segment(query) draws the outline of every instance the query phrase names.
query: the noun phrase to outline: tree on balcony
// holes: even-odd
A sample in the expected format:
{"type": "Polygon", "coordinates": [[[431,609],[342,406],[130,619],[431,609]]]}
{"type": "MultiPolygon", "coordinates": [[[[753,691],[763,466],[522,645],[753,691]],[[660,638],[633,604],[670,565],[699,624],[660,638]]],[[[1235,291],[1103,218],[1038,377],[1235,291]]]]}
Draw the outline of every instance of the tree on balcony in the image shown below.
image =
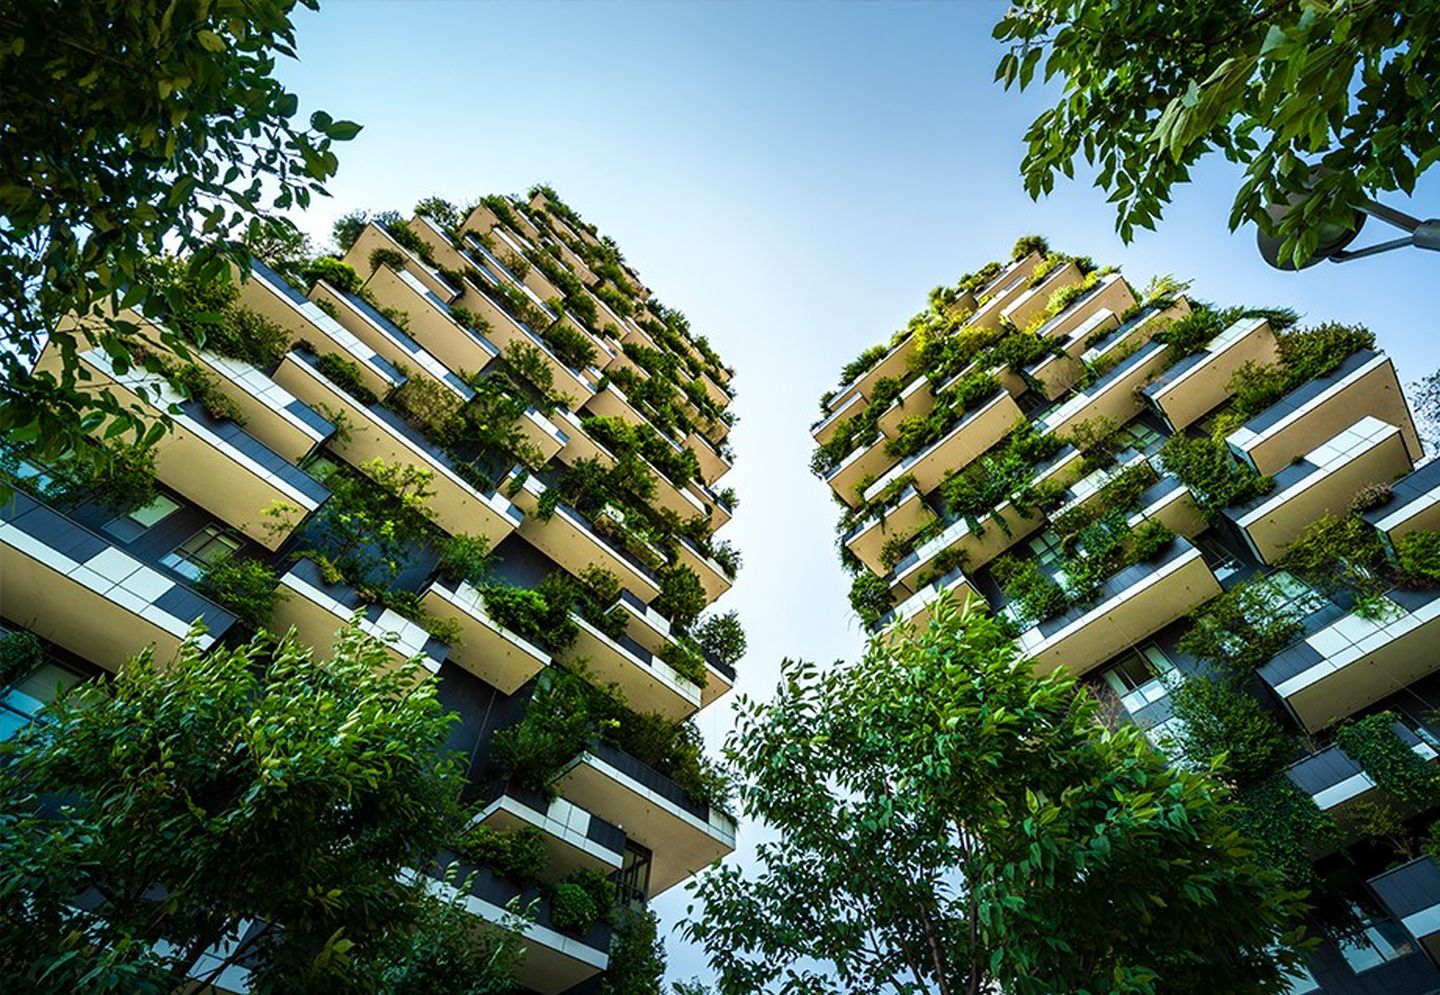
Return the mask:
{"type": "Polygon", "coordinates": [[[470,930],[456,924],[456,909],[438,904],[406,873],[443,848],[457,829],[458,769],[440,753],[450,724],[431,682],[417,683],[418,667],[392,668],[386,646],[352,626],[343,631],[331,660],[319,662],[287,636],[203,654],[192,639],[173,662],[156,661],[148,649],[131,660],[108,685],[87,683],[60,697],[27,732],[6,746],[0,777],[0,976],[27,990],[162,992],[183,988],[187,976],[213,980],[225,964],[242,957],[251,962],[255,991],[430,991],[420,981],[462,969],[492,972],[493,987],[442,987],[450,991],[499,992],[513,958],[499,939],[488,958],[478,956],[470,930]],[[227,962],[201,959],[222,942],[232,944],[227,962]]]}
{"type": "Polygon", "coordinates": [[[1301,937],[1290,930],[1297,900],[1231,826],[1233,812],[1210,775],[1175,769],[1132,726],[1109,732],[1097,724],[1097,704],[1063,671],[1037,678],[996,622],[957,611],[942,598],[927,629],[877,637],[860,663],[826,668],[788,660],[773,702],[741,701],[725,755],[739,778],[744,814],[767,821],[777,834],[759,845],[755,871],[719,864],[692,885],[704,911],[683,926],[689,937],[704,946],[724,995],[759,991],[961,993],[1001,990],[1026,995],[1065,991],[1285,991],[1284,967],[1295,963],[1301,937]]]}

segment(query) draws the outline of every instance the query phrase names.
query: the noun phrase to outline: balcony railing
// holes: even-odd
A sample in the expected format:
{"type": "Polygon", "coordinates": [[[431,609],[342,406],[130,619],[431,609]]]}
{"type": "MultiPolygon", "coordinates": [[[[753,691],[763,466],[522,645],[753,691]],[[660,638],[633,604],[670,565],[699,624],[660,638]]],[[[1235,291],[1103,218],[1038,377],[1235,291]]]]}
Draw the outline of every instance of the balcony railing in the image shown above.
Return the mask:
{"type": "Polygon", "coordinates": [[[1017,328],[1024,329],[1042,315],[1052,295],[1062,288],[1078,284],[1085,276],[1074,262],[1067,262],[1048,273],[1039,283],[1017,295],[1002,311],[1003,317],[1017,328]]]}
{"type": "Polygon", "coordinates": [[[1370,878],[1368,884],[1382,906],[1428,953],[1432,959],[1440,959],[1440,867],[1432,857],[1424,856],[1370,878]]]}
{"type": "Polygon", "coordinates": [[[631,706],[642,713],[658,713],[676,721],[686,719],[701,708],[701,689],[624,632],[618,639],[613,639],[579,615],[571,613],[579,632],[575,644],[566,651],[565,658],[573,662],[585,662],[600,682],[619,686],[631,706]]]}
{"type": "MultiPolygon", "coordinates": [[[[871,484],[864,492],[864,500],[871,500],[895,481],[908,474],[914,476],[916,487],[924,494],[936,488],[948,473],[962,469],[1001,440],[1022,416],[1020,410],[1008,393],[1001,391],[983,405],[967,412],[938,440],[926,448],[903,459],[871,484]]],[[[858,504],[853,495],[849,495],[852,504],[858,504]]]]}
{"type": "Polygon", "coordinates": [[[1421,457],[1422,449],[1392,363],[1387,357],[1364,348],[1351,355],[1333,372],[1303,384],[1225,438],[1233,453],[1261,473],[1273,474],[1295,458],[1338,434],[1366,414],[1399,427],[1412,461],[1421,457]]]}
{"type": "Polygon", "coordinates": [[[37,635],[111,671],[139,650],[152,645],[160,661],[170,660],[195,621],[203,622],[206,632],[198,637],[200,648],[208,648],[236,622],[234,616],[157,569],[151,567],[18,488],[0,508],[0,606],[7,618],[25,625],[37,635]]]}
{"type": "Polygon", "coordinates": [[[1045,414],[1039,424],[1042,431],[1063,435],[1070,433],[1079,424],[1103,418],[1122,425],[1140,412],[1142,405],[1138,398],[1138,389],[1170,362],[1169,346],[1157,341],[1149,341],[1094,383],[1045,414]]]}
{"type": "Polygon", "coordinates": [[[1034,659],[1037,671],[1045,674],[1062,665],[1081,675],[1128,647],[1140,644],[1161,629],[1222,592],[1221,588],[1199,550],[1184,538],[1177,538],[1156,560],[1129,565],[1104,582],[1091,599],[1041,623],[1019,636],[1021,652],[1034,659]]]}
{"type": "Polygon", "coordinates": [[[1385,502],[1363,513],[1363,517],[1385,536],[1392,544],[1410,532],[1419,530],[1440,531],[1440,460],[1432,460],[1393,484],[1391,495],[1385,502]]]}
{"type": "MultiPolygon", "coordinates": [[[[1297,761],[1286,769],[1286,775],[1295,786],[1312,798],[1318,808],[1340,817],[1338,823],[1344,823],[1344,807],[1355,801],[1382,797],[1384,793],[1369,774],[1338,745],[1332,745],[1297,761]]],[[[1437,756],[1435,749],[1402,724],[1396,721],[1391,727],[1396,737],[1424,761],[1433,762],[1437,756]]],[[[1387,799],[1388,804],[1399,804],[1396,799],[1387,799]]]]}
{"type": "Polygon", "coordinates": [[[609,745],[596,740],[557,780],[556,785],[564,797],[604,819],[623,827],[629,837],[652,851],[651,894],[657,896],[734,849],[736,828],[734,817],[687,795],[679,786],[640,761],[609,745]]]}
{"type": "Polygon", "coordinates": [[[288,462],[298,463],[331,437],[336,427],[303,402],[291,395],[260,370],[245,362],[205,351],[191,349],[192,359],[216,376],[220,391],[238,407],[245,419],[245,431],[288,462]]]}
{"type": "Polygon", "coordinates": [[[275,631],[283,631],[294,626],[302,643],[314,647],[322,657],[333,648],[337,632],[358,612],[361,630],[385,643],[390,660],[397,665],[415,657],[430,674],[437,673],[450,652],[448,645],[432,637],[420,624],[389,609],[367,603],[353,586],[343,583],[327,584],[319,565],[310,559],[299,559],[281,579],[279,587],[284,597],[276,606],[273,617],[275,631]]]}
{"type": "Polygon", "coordinates": [[[1143,389],[1146,401],[1174,431],[1180,431],[1195,423],[1231,396],[1230,384],[1236,372],[1246,363],[1265,365],[1275,362],[1278,356],[1278,346],[1268,321],[1263,318],[1241,318],[1213,339],[1201,351],[1182,358],[1143,389]]]}
{"type": "Polygon", "coordinates": [[[948,593],[958,607],[970,602],[983,606],[984,599],[979,595],[962,569],[957,567],[943,576],[924,585],[879,619],[871,628],[871,632],[881,632],[896,624],[923,627],[929,620],[934,603],[944,594],[948,593]]]}
{"type": "Polygon", "coordinates": [[[888,569],[882,558],[886,543],[896,537],[902,538],[909,537],[936,517],[914,486],[907,486],[881,513],[856,525],[841,538],[844,543],[872,572],[883,575],[888,569]]]}
{"type": "Polygon", "coordinates": [[[452,852],[445,852],[438,860],[439,869],[451,883],[434,878],[428,883],[431,891],[446,898],[458,898],[468,912],[487,922],[507,928],[517,925],[511,909],[530,909],[533,919],[523,930],[525,952],[516,969],[516,979],[526,990],[545,995],[559,995],[594,977],[608,966],[612,928],[609,923],[595,922],[583,935],[559,929],[555,926],[549,901],[539,886],[519,886],[488,868],[480,868],[452,852]]]}
{"type": "Polygon", "coordinates": [[[1259,674],[1308,731],[1319,731],[1440,669],[1440,655],[1434,652],[1435,638],[1440,632],[1440,589],[1413,590],[1397,589],[1390,592],[1377,609],[1362,614],[1352,611],[1292,646],[1259,668],[1259,674]]]}
{"type": "Polygon", "coordinates": [[[1272,564],[1308,526],[1328,514],[1344,516],[1355,494],[1367,485],[1388,481],[1408,472],[1411,466],[1400,429],[1368,415],[1275,475],[1275,487],[1271,492],[1242,506],[1227,509],[1225,515],[1236,524],[1260,559],[1272,564]]]}
{"type": "Polygon", "coordinates": [[[543,793],[508,784],[498,786],[491,792],[490,800],[479,809],[471,823],[503,831],[530,827],[543,832],[548,859],[542,875],[548,879],[561,879],[578,870],[591,869],[609,873],[620,869],[623,863],[626,838],[623,830],[563,798],[548,799],[543,793]]]}
{"type": "Polygon", "coordinates": [[[461,641],[449,650],[449,659],[505,694],[513,694],[550,663],[550,655],[498,623],[487,613],[481,591],[466,582],[453,583],[438,577],[426,590],[421,599],[422,607],[433,617],[455,619],[460,625],[461,641]]]}

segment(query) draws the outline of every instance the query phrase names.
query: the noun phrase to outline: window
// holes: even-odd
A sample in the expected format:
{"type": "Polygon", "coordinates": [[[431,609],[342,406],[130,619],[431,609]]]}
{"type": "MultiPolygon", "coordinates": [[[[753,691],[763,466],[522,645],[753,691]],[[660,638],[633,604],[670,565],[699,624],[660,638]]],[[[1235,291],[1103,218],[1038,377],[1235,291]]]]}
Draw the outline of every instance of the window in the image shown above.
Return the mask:
{"type": "Polygon", "coordinates": [[[1061,566],[1065,558],[1060,538],[1054,530],[1048,528],[1037,537],[1028,542],[1041,569],[1059,583],[1064,584],[1066,579],[1065,574],[1061,566]]]}
{"type": "Polygon", "coordinates": [[[1351,900],[1351,910],[1358,924],[1357,928],[1335,938],[1336,945],[1351,970],[1358,973],[1414,952],[1413,944],[1403,927],[1393,919],[1351,900]]]}
{"type": "Polygon", "coordinates": [[[131,542],[175,511],[180,507],[179,503],[164,495],[157,495],[156,499],[144,506],[112,519],[102,527],[105,532],[124,542],[131,542]]]}
{"type": "Polygon", "coordinates": [[[241,541],[217,526],[209,526],[189,538],[175,550],[162,558],[161,563],[192,580],[198,580],[210,566],[234,553],[241,545],[241,541]]]}
{"type": "Polygon", "coordinates": [[[1240,571],[1241,565],[1239,559],[1212,534],[1206,534],[1196,541],[1205,561],[1218,581],[1222,582],[1240,571]]]}
{"type": "Polygon", "coordinates": [[[1164,442],[1164,438],[1159,432],[1148,426],[1138,422],[1133,422],[1117,432],[1115,437],[1118,444],[1123,448],[1130,448],[1147,455],[1152,455],[1160,449],[1164,442]]]}
{"type": "Polygon", "coordinates": [[[317,452],[303,460],[300,464],[300,468],[315,480],[324,483],[338,468],[338,464],[327,456],[317,452]]]}
{"type": "Polygon", "coordinates": [[[1151,643],[1130,652],[1102,675],[1109,686],[1122,700],[1135,691],[1163,677],[1174,669],[1168,657],[1158,645],[1151,643]]]}
{"type": "Polygon", "coordinates": [[[33,720],[38,712],[61,692],[79,682],[80,676],[74,672],[56,664],[47,662],[14,684],[0,696],[0,740],[9,740],[33,720]]]}
{"type": "Polygon", "coordinates": [[[645,903],[648,893],[651,865],[651,852],[627,841],[625,845],[622,867],[617,876],[618,898],[621,903],[635,907],[641,906],[645,903]]]}

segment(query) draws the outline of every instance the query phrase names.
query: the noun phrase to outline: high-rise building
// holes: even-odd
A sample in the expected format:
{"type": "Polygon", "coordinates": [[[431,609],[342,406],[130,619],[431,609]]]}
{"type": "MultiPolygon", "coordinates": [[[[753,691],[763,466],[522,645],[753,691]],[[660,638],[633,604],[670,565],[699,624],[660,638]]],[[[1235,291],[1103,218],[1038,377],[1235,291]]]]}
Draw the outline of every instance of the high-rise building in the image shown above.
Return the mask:
{"type": "MultiPolygon", "coordinates": [[[[144,369],[119,369],[100,347],[78,355],[90,379],[156,416],[169,409],[172,426],[154,447],[153,488],[139,504],[67,484],[33,460],[6,457],[16,490],[0,512],[0,614],[10,637],[26,629],[44,646],[0,699],[0,735],[14,735],[59,688],[112,671],[146,645],[171,655],[198,619],[207,645],[246,639],[254,624],[297,634],[322,654],[356,611],[399,661],[417,656],[439,684],[440,699],[459,716],[449,744],[467,758],[471,830],[446,859],[475,874],[464,903],[479,917],[502,922],[512,901],[535,902],[520,982],[535,993],[564,993],[602,976],[613,936],[608,914],[587,918],[550,905],[560,883],[610,878],[623,905],[642,905],[734,848],[736,826],[703,760],[690,718],[733,686],[737,638],[733,616],[701,615],[732,586],[740,557],[716,532],[730,520],[736,498],[718,483],[730,468],[731,372],[680,312],[661,305],[609,240],[543,186],[525,198],[487,197],[464,216],[431,206],[407,221],[392,215],[353,219],[341,238],[344,259],[256,261],[189,365],[171,368],[185,395],[144,369]],[[602,689],[610,708],[646,721],[602,723],[558,765],[541,765],[495,743],[538,721],[557,685],[569,679],[602,689]],[[280,597],[265,620],[247,619],[220,567],[249,561],[271,570],[280,597]],[[517,836],[545,852],[543,870],[487,866],[486,857],[517,836]],[[366,530],[365,507],[378,498],[409,523],[388,539],[366,530]]],[[[157,331],[154,317],[126,315],[146,333],[157,331]]],[[[50,371],[61,358],[50,348],[37,365],[50,371]]],[[[243,990],[243,971],[225,982],[243,990]]]]}
{"type": "Polygon", "coordinates": [[[1003,619],[1039,672],[1065,665],[1101,700],[1107,722],[1133,722],[1180,762],[1200,762],[1226,748],[1242,822],[1273,858],[1313,890],[1314,932],[1322,938],[1292,992],[1428,992],[1440,989],[1440,867],[1423,850],[1437,807],[1440,686],[1440,467],[1427,460],[1393,365],[1364,329],[1333,324],[1300,330],[1289,311],[1201,304],[1169,277],[1138,291],[1120,274],[1026,238],[1011,258],[931,293],[930,305],[890,340],[862,353],[823,400],[812,471],[829,485],[840,508],[839,555],[854,577],[851,604],[872,632],[897,623],[923,624],[941,592],[1003,619]]]}

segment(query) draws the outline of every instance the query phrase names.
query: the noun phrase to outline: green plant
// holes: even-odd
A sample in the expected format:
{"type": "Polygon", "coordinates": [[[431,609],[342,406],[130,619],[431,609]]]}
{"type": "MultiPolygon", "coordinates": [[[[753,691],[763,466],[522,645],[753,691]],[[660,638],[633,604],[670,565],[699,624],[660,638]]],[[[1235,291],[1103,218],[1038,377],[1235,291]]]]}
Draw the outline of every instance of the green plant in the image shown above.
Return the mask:
{"type": "Polygon", "coordinates": [[[1315,873],[1310,857],[1311,853],[1332,846],[1339,838],[1339,831],[1332,817],[1318,807],[1312,797],[1297,787],[1283,771],[1274,774],[1239,793],[1235,825],[1247,837],[1256,841],[1266,862],[1283,873],[1293,887],[1303,887],[1313,881],[1315,873]]]}
{"type": "Polygon", "coordinates": [[[315,361],[315,368],[332,383],[362,405],[372,405],[378,403],[379,398],[364,382],[361,369],[357,363],[336,353],[330,352],[318,356],[315,361]]]}
{"type": "Polygon", "coordinates": [[[274,322],[247,308],[236,305],[225,310],[217,323],[207,326],[204,345],[225,356],[247,362],[263,371],[271,371],[277,366],[291,346],[290,334],[274,322]]]}
{"type": "Polygon", "coordinates": [[[386,230],[394,240],[405,248],[414,253],[432,267],[437,265],[433,250],[430,245],[410,227],[408,223],[396,217],[388,220],[385,224],[386,230]]]}
{"type": "Polygon", "coordinates": [[[681,637],[666,644],[659,654],[659,658],[671,667],[684,678],[703,688],[708,682],[708,675],[703,655],[694,641],[688,637],[681,637]]]}
{"type": "Polygon", "coordinates": [[[610,948],[608,965],[599,983],[598,995],[666,995],[663,985],[666,962],[663,944],[659,941],[656,915],[648,909],[622,907],[617,912],[610,948]]]}
{"type": "Polygon", "coordinates": [[[401,416],[434,443],[442,447],[448,447],[457,442],[464,433],[465,423],[461,416],[462,402],[451,389],[428,377],[412,376],[390,394],[389,402],[401,416]]]}
{"type": "Polygon", "coordinates": [[[569,614],[570,604],[569,599],[557,604],[553,582],[550,591],[513,587],[501,584],[487,584],[481,590],[486,612],[496,623],[549,652],[559,652],[573,645],[579,634],[579,629],[569,614]]]}
{"type": "Polygon", "coordinates": [[[1346,724],[1336,733],[1336,742],[1377,784],[1403,806],[1428,807],[1440,799],[1440,780],[1428,762],[1419,757],[1396,733],[1393,727],[1400,719],[1394,712],[1383,711],[1346,724]]]}
{"type": "Polygon", "coordinates": [[[1177,642],[1177,650],[1205,661],[1231,679],[1242,679],[1286,647],[1304,627],[1292,609],[1278,610],[1288,600],[1269,578],[1258,578],[1239,585],[1213,599],[1190,613],[1190,626],[1177,642]]]}
{"type": "Polygon", "coordinates": [[[1357,489],[1349,504],[1348,509],[1352,514],[1359,514],[1384,504],[1390,500],[1393,492],[1389,483],[1381,482],[1372,482],[1357,489]]]}
{"type": "Polygon", "coordinates": [[[448,536],[443,540],[438,567],[439,572],[454,582],[465,582],[479,587],[488,575],[493,558],[489,539],[482,535],[457,534],[448,536]]]}
{"type": "Polygon", "coordinates": [[[414,214],[429,218],[442,228],[448,230],[457,229],[463,222],[465,212],[456,204],[436,195],[432,195],[419,200],[414,207],[414,214]]]}
{"type": "Polygon", "coordinates": [[[218,420],[227,420],[242,426],[247,422],[240,406],[220,389],[218,380],[196,363],[185,363],[173,367],[170,374],[171,383],[181,387],[190,398],[200,403],[209,416],[218,420]]]}
{"type": "Polygon", "coordinates": [[[849,597],[850,605],[866,628],[875,625],[892,607],[889,587],[884,579],[865,569],[853,577],[849,597]]]}
{"type": "Polygon", "coordinates": [[[879,362],[889,352],[889,346],[885,344],[877,344],[866,349],[857,357],[843,367],[840,376],[840,382],[847,385],[853,382],[879,362]]]}
{"type": "Polygon", "coordinates": [[[1345,818],[1357,836],[1363,839],[1387,845],[1403,862],[1415,858],[1416,841],[1402,817],[1392,806],[1379,802],[1362,799],[1350,803],[1345,810],[1345,818]]]}
{"type": "Polygon", "coordinates": [[[352,266],[335,257],[324,256],[311,261],[304,269],[304,277],[308,282],[313,283],[323,280],[343,292],[356,293],[363,287],[363,281],[352,266]]]}
{"type": "Polygon", "coordinates": [[[395,269],[403,269],[408,259],[402,252],[382,246],[372,250],[369,259],[369,264],[372,271],[379,269],[383,266],[395,269]]]}
{"type": "Polygon", "coordinates": [[[598,355],[597,351],[590,339],[583,333],[561,322],[554,322],[541,329],[539,333],[563,364],[573,369],[582,370],[593,365],[598,355]]]}
{"type": "Polygon", "coordinates": [[[1223,442],[1212,438],[1192,438],[1177,432],[1166,440],[1160,454],[1160,459],[1166,470],[1181,480],[1189,490],[1195,504],[1207,521],[1215,522],[1225,507],[1246,502],[1273,489],[1274,481],[1235,460],[1223,442]]]}
{"type": "Polygon", "coordinates": [[[1276,565],[1291,572],[1319,591],[1331,595],[1344,591],[1362,599],[1379,597],[1389,585],[1383,573],[1387,565],[1384,548],[1375,529],[1353,513],[1343,518],[1327,515],[1309,525],[1287,548],[1285,554],[1276,561],[1276,565]]]}
{"type": "Polygon", "coordinates": [[[1424,530],[1415,530],[1403,536],[1395,542],[1397,564],[1401,577],[1408,583],[1418,586],[1440,586],[1440,533],[1424,530]]]}
{"type": "Polygon", "coordinates": [[[1006,555],[993,562],[991,570],[1001,585],[1008,602],[1014,606],[1017,625],[1027,627],[1060,613],[1068,607],[1069,600],[1064,589],[1032,560],[1022,560],[1006,555]]]}
{"type": "Polygon", "coordinates": [[[1132,530],[1130,555],[1134,562],[1145,562],[1156,558],[1176,537],[1174,532],[1158,520],[1148,520],[1132,530]]]}
{"type": "Polygon", "coordinates": [[[275,607],[287,597],[279,588],[275,572],[268,564],[255,560],[232,556],[210,565],[201,577],[197,585],[198,590],[232,613],[249,629],[259,629],[269,624],[275,607]]]}
{"type": "Polygon", "coordinates": [[[588,895],[597,912],[596,917],[597,921],[610,922],[614,919],[617,891],[615,884],[606,873],[595,869],[582,869],[574,872],[566,878],[567,882],[578,886],[588,895]]]}
{"type": "Polygon", "coordinates": [[[27,630],[17,630],[0,633],[0,687],[10,686],[39,666],[43,659],[43,648],[39,638],[27,630]]]}
{"type": "Polygon", "coordinates": [[[1022,236],[1017,239],[1012,248],[1010,257],[1012,262],[1018,262],[1033,253],[1039,253],[1043,256],[1048,255],[1049,251],[1048,241],[1044,236],[1036,234],[1022,236]]]}
{"type": "Polygon", "coordinates": [[[693,625],[708,603],[704,589],[694,571],[682,564],[675,563],[665,566],[658,574],[660,592],[651,605],[682,631],[693,625]]]}
{"type": "Polygon", "coordinates": [[[695,627],[694,637],[706,654],[717,659],[726,666],[733,667],[745,654],[747,647],[747,637],[737,612],[733,611],[709,615],[695,627]]]}
{"type": "Polygon", "coordinates": [[[455,841],[454,848],[467,859],[479,865],[490,867],[500,874],[522,885],[534,884],[549,863],[544,834],[541,830],[527,826],[514,829],[495,829],[478,823],[468,829],[455,841]]]}
{"type": "Polygon", "coordinates": [[[1181,757],[1195,769],[1205,770],[1218,763],[1224,775],[1242,787],[1256,783],[1279,771],[1294,758],[1297,750],[1295,740],[1271,712],[1263,707],[1244,685],[1235,681],[1194,675],[1170,690],[1171,713],[1180,720],[1175,739],[1181,757]]]}
{"type": "Polygon", "coordinates": [[[302,536],[301,555],[314,556],[331,581],[342,579],[358,587],[385,592],[410,559],[434,540],[433,512],[428,505],[434,473],[401,463],[389,464],[378,458],[364,462],[358,472],[337,470],[325,481],[332,494],[306,526],[302,536]]]}
{"type": "Polygon", "coordinates": [[[599,911],[589,893],[580,885],[567,881],[563,881],[556,884],[550,889],[551,923],[557,929],[582,933],[589,929],[598,919],[599,911]]]}

